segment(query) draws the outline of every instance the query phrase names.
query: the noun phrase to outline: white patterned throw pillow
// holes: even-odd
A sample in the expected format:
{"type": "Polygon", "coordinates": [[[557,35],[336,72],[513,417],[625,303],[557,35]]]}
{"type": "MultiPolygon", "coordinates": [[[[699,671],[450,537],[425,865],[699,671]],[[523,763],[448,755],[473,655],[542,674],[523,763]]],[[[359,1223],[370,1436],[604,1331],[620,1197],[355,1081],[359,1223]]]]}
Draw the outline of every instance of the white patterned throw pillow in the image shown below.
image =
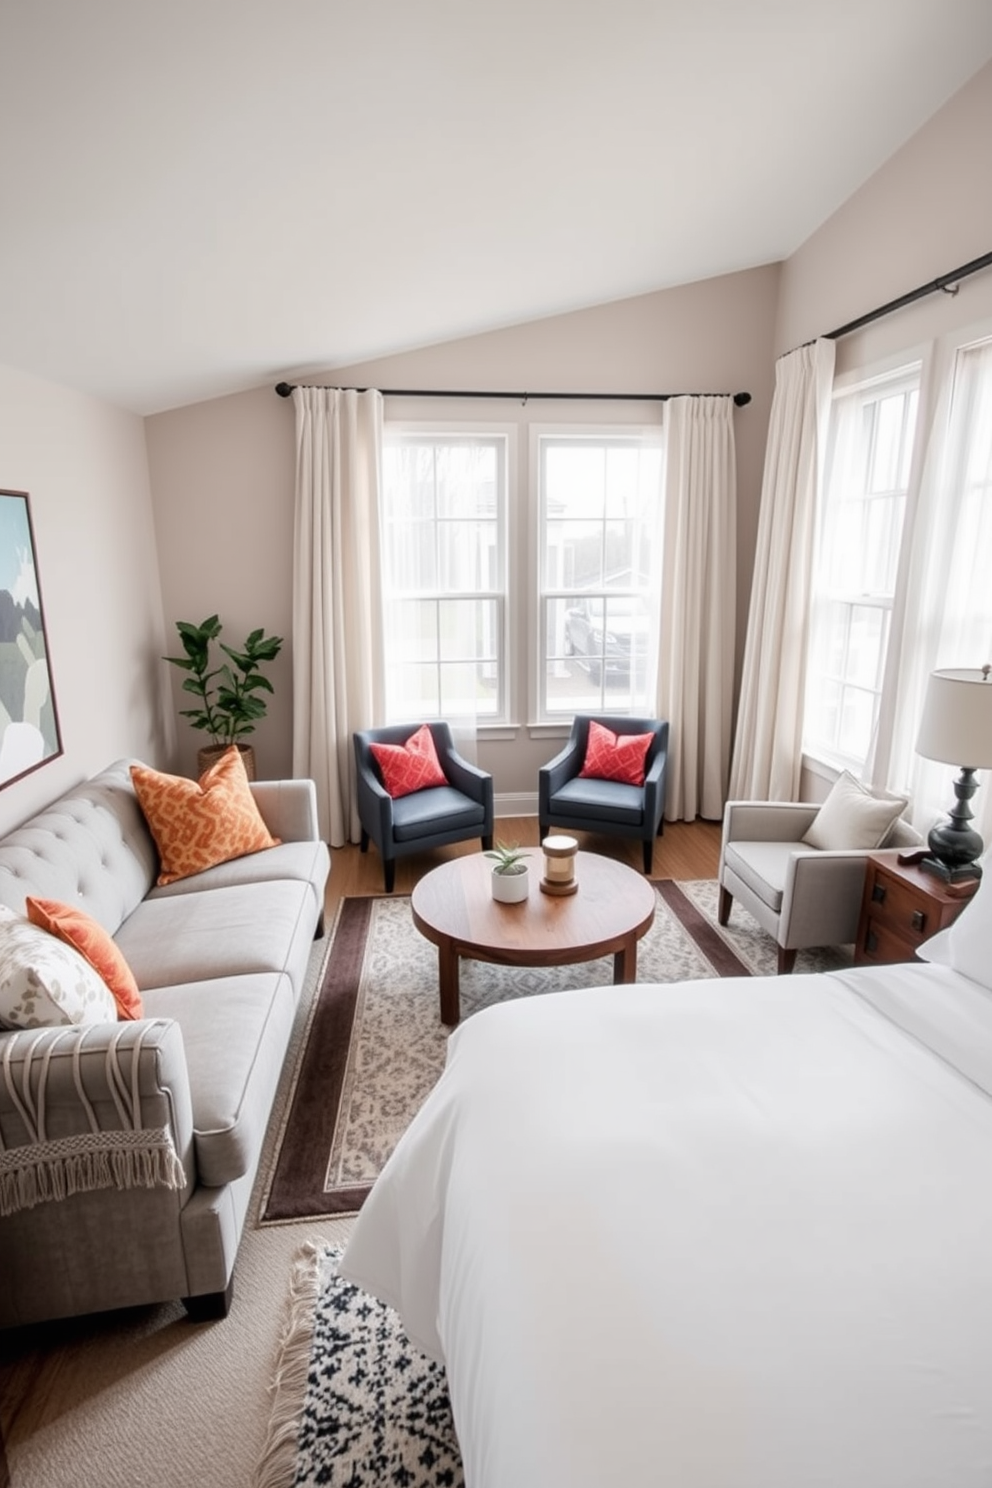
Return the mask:
{"type": "Polygon", "coordinates": [[[0,1028],[23,1029],[65,1025],[79,1025],[117,1021],[117,1007],[111,991],[80,954],[60,940],[4,906],[0,906],[0,1028]]]}

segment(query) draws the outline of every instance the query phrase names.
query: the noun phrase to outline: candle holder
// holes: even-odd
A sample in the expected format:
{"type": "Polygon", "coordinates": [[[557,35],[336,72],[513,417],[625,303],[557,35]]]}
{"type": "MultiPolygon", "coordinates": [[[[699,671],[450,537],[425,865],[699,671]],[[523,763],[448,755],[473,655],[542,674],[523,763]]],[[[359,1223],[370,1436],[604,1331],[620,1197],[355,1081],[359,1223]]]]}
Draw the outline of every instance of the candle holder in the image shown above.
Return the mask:
{"type": "Polygon", "coordinates": [[[558,896],[570,895],[577,891],[578,885],[575,875],[575,861],[578,845],[576,839],[563,835],[546,836],[541,845],[545,860],[545,872],[540,884],[541,891],[558,896]]]}

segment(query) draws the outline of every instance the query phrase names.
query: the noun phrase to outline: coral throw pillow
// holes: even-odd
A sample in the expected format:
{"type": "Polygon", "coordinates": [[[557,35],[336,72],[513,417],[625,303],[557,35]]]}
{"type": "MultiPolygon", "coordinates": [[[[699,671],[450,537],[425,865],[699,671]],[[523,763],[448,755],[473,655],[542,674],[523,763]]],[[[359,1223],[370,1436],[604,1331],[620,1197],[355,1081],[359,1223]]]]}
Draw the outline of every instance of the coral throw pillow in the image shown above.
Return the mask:
{"type": "Polygon", "coordinates": [[[653,733],[639,734],[617,734],[590,719],[585,759],[579,774],[583,778],[599,778],[638,786],[643,785],[645,777],[645,760],[654,737],[653,733]]]}
{"type": "Polygon", "coordinates": [[[97,921],[77,907],[49,899],[28,897],[26,901],[27,917],[31,923],[55,936],[79,953],[108,987],[117,1005],[119,1020],[137,1020],[145,1016],[139,990],[132,972],[115,941],[97,921]]]}
{"type": "Polygon", "coordinates": [[[157,881],[161,887],[232,859],[278,845],[280,841],[269,833],[252,795],[240,752],[234,744],[196,781],[164,774],[142,765],[132,765],[130,772],[137,798],[160,854],[160,870],[157,881]]]}
{"type": "Polygon", "coordinates": [[[439,762],[431,732],[425,723],[402,745],[371,742],[370,748],[379,766],[386,791],[394,799],[425,788],[443,786],[448,783],[439,762]]]}

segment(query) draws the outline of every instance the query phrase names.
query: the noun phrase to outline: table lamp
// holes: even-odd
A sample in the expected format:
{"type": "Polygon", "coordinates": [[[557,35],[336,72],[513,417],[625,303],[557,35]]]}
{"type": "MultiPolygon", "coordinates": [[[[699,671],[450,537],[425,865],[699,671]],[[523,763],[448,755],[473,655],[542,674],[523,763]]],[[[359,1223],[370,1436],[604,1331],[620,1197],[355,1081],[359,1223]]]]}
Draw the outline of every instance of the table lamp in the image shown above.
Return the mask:
{"type": "Polygon", "coordinates": [[[973,815],[969,803],[977,790],[976,769],[992,769],[992,664],[973,669],[942,669],[930,673],[916,748],[923,757],[961,767],[954,787],[956,802],[946,821],[937,824],[928,835],[929,852],[919,866],[949,883],[980,877],[983,843],[980,834],[968,825],[973,815]]]}

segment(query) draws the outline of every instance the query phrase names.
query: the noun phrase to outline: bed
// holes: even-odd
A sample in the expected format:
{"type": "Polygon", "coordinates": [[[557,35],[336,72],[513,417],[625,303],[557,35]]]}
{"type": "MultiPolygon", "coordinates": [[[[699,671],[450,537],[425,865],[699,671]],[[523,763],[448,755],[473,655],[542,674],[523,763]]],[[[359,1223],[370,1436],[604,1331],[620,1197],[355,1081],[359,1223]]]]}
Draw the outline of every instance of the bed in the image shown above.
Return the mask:
{"type": "Polygon", "coordinates": [[[513,1002],[474,1015],[451,1037],[446,1070],[386,1165],[358,1219],[341,1265],[344,1275],[397,1309],[413,1342],[444,1363],[469,1488],[990,1488],[992,1457],[992,866],[958,922],[924,947],[927,962],[811,975],[585,989],[513,1002]]]}

